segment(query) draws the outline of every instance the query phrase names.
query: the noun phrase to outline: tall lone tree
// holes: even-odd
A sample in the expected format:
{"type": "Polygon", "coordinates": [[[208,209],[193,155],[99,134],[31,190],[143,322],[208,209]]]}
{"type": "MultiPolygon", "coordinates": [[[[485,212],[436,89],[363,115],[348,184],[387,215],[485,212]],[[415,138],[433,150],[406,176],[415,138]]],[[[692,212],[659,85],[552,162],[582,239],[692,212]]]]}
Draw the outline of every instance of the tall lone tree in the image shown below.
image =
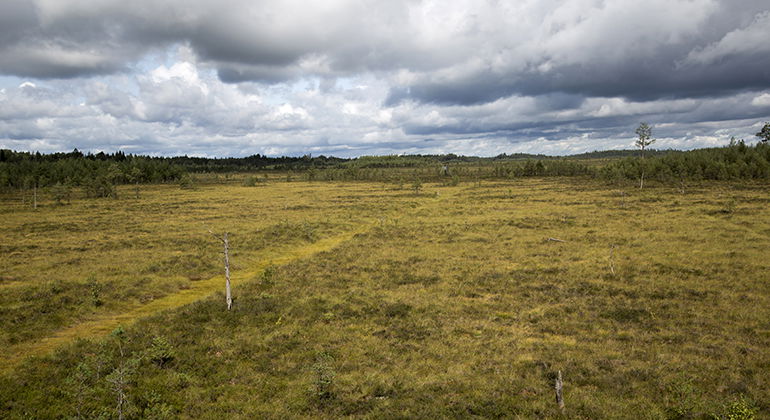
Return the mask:
{"type": "Polygon", "coordinates": [[[635,131],[639,138],[635,141],[635,145],[640,149],[642,162],[641,166],[640,183],[640,189],[644,188],[643,187],[644,179],[644,153],[645,149],[657,140],[652,138],[652,128],[646,123],[643,121],[635,131]]]}
{"type": "Polygon", "coordinates": [[[755,135],[760,138],[760,142],[764,144],[766,144],[770,143],[770,123],[765,123],[765,124],[761,130],[755,135]]]}

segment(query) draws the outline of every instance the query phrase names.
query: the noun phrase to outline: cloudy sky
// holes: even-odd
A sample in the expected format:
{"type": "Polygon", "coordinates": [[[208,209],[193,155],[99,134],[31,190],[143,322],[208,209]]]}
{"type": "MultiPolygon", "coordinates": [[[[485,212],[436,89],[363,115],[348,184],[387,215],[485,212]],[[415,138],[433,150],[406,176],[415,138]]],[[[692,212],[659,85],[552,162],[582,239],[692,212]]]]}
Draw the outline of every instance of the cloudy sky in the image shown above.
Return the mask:
{"type": "Polygon", "coordinates": [[[349,156],[404,153],[453,153],[484,156],[516,152],[559,154],[633,147],[634,130],[642,120],[652,125],[657,147],[686,149],[726,144],[731,136],[751,140],[770,115],[770,8],[768,0],[456,0],[434,1],[406,0],[0,0],[0,148],[37,151],[101,150],[160,155],[243,156],[252,154],[349,156]]]}

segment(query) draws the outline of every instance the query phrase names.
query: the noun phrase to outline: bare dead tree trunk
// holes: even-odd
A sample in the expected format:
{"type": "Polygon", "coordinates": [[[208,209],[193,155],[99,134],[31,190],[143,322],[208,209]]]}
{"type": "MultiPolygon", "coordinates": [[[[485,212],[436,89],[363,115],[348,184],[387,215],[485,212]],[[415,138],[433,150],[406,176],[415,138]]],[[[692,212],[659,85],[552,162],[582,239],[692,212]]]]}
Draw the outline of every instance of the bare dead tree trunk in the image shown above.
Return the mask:
{"type": "Polygon", "coordinates": [[[227,309],[230,310],[232,305],[231,290],[230,278],[229,257],[229,245],[228,234],[226,231],[223,236],[224,254],[225,273],[226,281],[226,295],[227,309]]]}
{"type": "Polygon", "coordinates": [[[221,238],[210,230],[208,231],[216,238],[223,243],[224,251],[225,279],[226,277],[226,297],[227,309],[230,310],[232,305],[231,288],[230,276],[229,257],[229,245],[228,232],[225,232],[221,238]]]}
{"type": "Polygon", "coordinates": [[[609,265],[612,276],[615,276],[615,273],[613,261],[613,256],[614,248],[615,246],[613,245],[615,244],[611,245],[609,257],[609,265]]]}
{"type": "Polygon", "coordinates": [[[33,186],[33,208],[36,209],[37,207],[37,186],[36,182],[33,186]]]}
{"type": "Polygon", "coordinates": [[[556,401],[561,412],[564,413],[565,407],[562,391],[563,387],[562,373],[559,369],[555,385],[556,401]]]}
{"type": "Polygon", "coordinates": [[[114,370],[111,374],[106,377],[107,382],[112,385],[112,390],[115,394],[116,398],[116,409],[119,420],[123,420],[125,417],[125,409],[129,402],[127,391],[131,379],[135,373],[138,360],[131,360],[129,361],[123,361],[119,367],[114,370]]]}

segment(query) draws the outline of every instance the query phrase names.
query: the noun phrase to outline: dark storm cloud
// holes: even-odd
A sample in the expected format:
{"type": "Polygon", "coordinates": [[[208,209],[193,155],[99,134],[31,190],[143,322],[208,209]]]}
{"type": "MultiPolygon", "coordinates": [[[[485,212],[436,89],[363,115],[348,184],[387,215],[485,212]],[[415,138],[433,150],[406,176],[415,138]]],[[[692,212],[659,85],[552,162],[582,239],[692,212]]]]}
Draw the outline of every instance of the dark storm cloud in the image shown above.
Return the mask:
{"type": "Polygon", "coordinates": [[[216,2],[171,0],[163,1],[10,0],[0,6],[0,73],[39,78],[68,78],[123,71],[147,52],[178,43],[190,45],[201,60],[215,65],[225,81],[236,82],[251,80],[275,83],[298,76],[315,73],[348,73],[369,68],[378,68],[384,61],[397,66],[405,64],[392,52],[401,50],[401,37],[389,31],[400,26],[391,20],[402,18],[404,5],[399,2],[361,2],[345,1],[314,3],[299,1],[265,1],[225,0],[216,2]],[[307,62],[307,58],[320,57],[325,61],[322,69],[307,62]]]}
{"type": "Polygon", "coordinates": [[[652,2],[641,8],[635,2],[545,1],[540,6],[518,5],[513,11],[495,3],[461,4],[454,8],[422,2],[333,2],[323,6],[301,2],[199,1],[134,2],[40,1],[9,0],[0,6],[0,72],[26,77],[66,78],[121,71],[147,51],[173,43],[189,43],[201,60],[212,63],[223,81],[276,83],[307,75],[347,75],[362,71],[390,71],[402,69],[413,73],[413,81],[394,84],[386,103],[390,106],[407,99],[439,104],[480,104],[513,95],[540,95],[555,92],[586,96],[622,97],[645,100],[668,97],[710,96],[770,86],[770,49],[762,39],[770,23],[764,2],[694,1],[652,2]],[[719,43],[732,35],[738,41],[757,44],[719,51],[719,43]],[[578,15],[576,19],[562,16],[566,10],[578,15]],[[477,66],[465,68],[469,60],[478,60],[477,66]]]}
{"type": "Polygon", "coordinates": [[[406,87],[393,87],[384,104],[392,106],[410,98],[422,102],[449,105],[455,104],[468,105],[490,102],[513,95],[537,96],[552,93],[590,97],[623,97],[635,100],[653,100],[663,98],[675,98],[719,96],[741,91],[770,87],[770,52],[758,53],[754,52],[729,57],[717,63],[706,66],[696,65],[679,65],[672,61],[656,62],[633,60],[615,65],[568,65],[545,74],[529,71],[513,75],[500,75],[487,71],[449,81],[437,82],[429,80],[406,87]]]}
{"type": "Polygon", "coordinates": [[[18,42],[23,39],[29,29],[35,26],[37,22],[34,6],[30,2],[23,0],[8,0],[0,3],[0,34],[0,45],[9,45],[18,42]]]}
{"type": "MultiPolygon", "coordinates": [[[[448,105],[454,104],[471,105],[493,101],[513,95],[540,95],[557,92],[588,97],[623,97],[635,100],[651,100],[669,98],[720,96],[742,91],[770,87],[770,48],[766,41],[770,36],[770,15],[767,11],[769,5],[756,2],[722,2],[710,15],[702,17],[698,26],[685,35],[658,31],[653,22],[646,31],[609,33],[603,34],[600,27],[596,28],[598,39],[585,36],[585,32],[577,30],[578,25],[559,31],[574,35],[574,41],[550,43],[560,37],[557,32],[544,40],[543,50],[509,63],[508,67],[496,68],[492,63],[496,57],[492,56],[470,72],[461,67],[444,69],[440,77],[430,74],[418,74],[416,82],[393,87],[384,104],[391,106],[409,98],[420,102],[448,105]],[[605,37],[612,37],[609,43],[605,37]]],[[[616,25],[633,24],[633,20],[646,17],[619,16],[616,25]]],[[[684,15],[678,17],[684,23],[695,17],[684,15]]],[[[672,8],[682,2],[671,2],[672,8]]]]}
{"type": "Polygon", "coordinates": [[[243,66],[226,64],[219,66],[217,73],[220,80],[229,83],[249,82],[251,81],[269,84],[273,84],[283,82],[289,80],[298,76],[299,72],[295,69],[279,66],[259,65],[243,66]]]}

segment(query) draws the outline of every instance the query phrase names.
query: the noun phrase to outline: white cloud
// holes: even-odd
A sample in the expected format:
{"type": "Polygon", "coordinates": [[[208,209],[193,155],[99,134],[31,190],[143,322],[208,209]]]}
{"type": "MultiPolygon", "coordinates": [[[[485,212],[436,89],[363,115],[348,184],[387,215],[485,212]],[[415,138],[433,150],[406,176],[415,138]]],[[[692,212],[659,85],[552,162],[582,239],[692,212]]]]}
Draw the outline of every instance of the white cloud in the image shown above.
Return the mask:
{"type": "Polygon", "coordinates": [[[770,93],[762,93],[752,99],[751,104],[757,107],[770,107],[770,93]]]}
{"type": "Polygon", "coordinates": [[[730,57],[746,53],[751,54],[770,52],[770,44],[768,41],[770,38],[770,11],[765,11],[756,15],[754,19],[748,26],[731,31],[726,34],[717,42],[712,43],[704,48],[699,48],[691,52],[687,57],[687,62],[692,63],[706,64],[726,59],[730,59],[730,57]]]}

